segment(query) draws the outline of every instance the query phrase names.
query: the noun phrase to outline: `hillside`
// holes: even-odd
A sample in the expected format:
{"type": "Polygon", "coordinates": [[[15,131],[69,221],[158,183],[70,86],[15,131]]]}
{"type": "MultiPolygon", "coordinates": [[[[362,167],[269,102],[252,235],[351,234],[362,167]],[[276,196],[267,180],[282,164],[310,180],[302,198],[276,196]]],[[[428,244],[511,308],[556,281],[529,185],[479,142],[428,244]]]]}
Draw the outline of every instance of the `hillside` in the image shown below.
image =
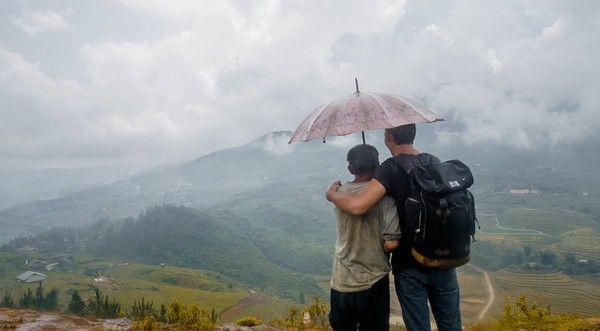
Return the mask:
{"type": "Polygon", "coordinates": [[[253,290],[275,294],[279,297],[294,301],[303,296],[323,296],[324,292],[311,279],[275,263],[268,258],[245,236],[230,230],[226,224],[240,223],[239,219],[226,212],[200,212],[189,208],[164,205],[151,208],[136,219],[129,218],[121,221],[99,221],[86,228],[59,228],[34,237],[22,238],[12,241],[1,249],[8,251],[16,251],[23,247],[34,247],[41,252],[50,252],[57,254],[83,252],[106,259],[111,258],[122,259],[156,265],[162,264],[208,270],[220,273],[245,284],[253,290]]]}
{"type": "MultiPolygon", "coordinates": [[[[200,209],[223,203],[239,194],[252,190],[264,189],[266,193],[271,186],[289,182],[300,183],[305,180],[311,181],[313,191],[308,192],[322,198],[324,190],[332,180],[348,178],[345,161],[346,150],[353,145],[351,137],[332,139],[325,144],[319,141],[287,145],[291,132],[274,132],[261,137],[245,145],[218,151],[197,158],[192,161],[157,168],[60,196],[20,204],[0,210],[0,244],[5,243],[12,238],[37,234],[54,226],[87,225],[99,219],[135,217],[144,210],[157,204],[170,203],[200,209]]],[[[423,126],[416,141],[418,149],[436,154],[442,159],[460,158],[472,167],[475,177],[475,193],[486,193],[517,188],[535,188],[549,192],[575,194],[585,192],[592,196],[600,196],[600,179],[593,174],[600,157],[594,145],[542,150],[520,150],[494,145],[459,145],[435,143],[433,126],[423,126]]],[[[367,141],[379,148],[381,161],[388,157],[388,153],[377,131],[367,134],[367,141]]],[[[39,182],[67,182],[63,177],[55,178],[49,173],[48,180],[39,182]]],[[[0,187],[13,187],[18,186],[0,177],[0,187]]],[[[79,178],[73,169],[73,180],[79,178]]],[[[47,191],[42,184],[40,194],[47,191]]]]}
{"type": "Polygon", "coordinates": [[[157,204],[170,203],[197,208],[203,208],[223,202],[239,193],[291,180],[301,180],[305,178],[317,176],[325,183],[338,176],[339,172],[345,171],[345,150],[332,145],[316,142],[288,145],[289,132],[269,134],[243,146],[214,152],[192,161],[147,172],[56,198],[29,202],[0,210],[0,244],[5,243],[12,238],[37,234],[54,226],[86,225],[103,218],[121,218],[134,217],[144,210],[157,204]]]}
{"type": "MultiPolygon", "coordinates": [[[[65,234],[63,228],[44,233],[52,226],[86,229],[68,238],[59,237],[64,242],[85,238],[85,250],[104,257],[115,257],[155,264],[162,263],[213,270],[260,291],[269,292],[292,301],[298,300],[301,294],[318,293],[326,296],[335,232],[333,207],[322,195],[333,179],[346,180],[350,178],[344,161],[346,148],[329,141],[287,145],[288,133],[273,133],[240,147],[215,152],[192,161],[139,174],[120,181],[73,193],[58,199],[31,202],[0,211],[0,244],[18,236],[28,237],[40,234],[32,244],[39,247],[40,238],[65,234]]],[[[540,152],[528,153],[487,146],[463,148],[424,144],[421,150],[431,150],[443,159],[456,158],[465,160],[472,168],[475,178],[474,192],[482,231],[473,247],[473,265],[488,271],[497,295],[491,311],[492,316],[498,316],[507,300],[524,293],[543,304],[550,304],[558,312],[582,312],[587,316],[600,316],[600,306],[585,303],[591,297],[600,296],[596,267],[600,258],[600,249],[596,243],[600,234],[600,178],[590,175],[588,161],[596,158],[592,152],[581,158],[562,158],[540,152]]],[[[460,270],[465,320],[476,321],[482,305],[489,297],[481,271],[465,268],[460,270]]],[[[375,142],[383,160],[388,153],[375,142]]],[[[11,248],[23,247],[25,243],[20,241],[11,248]]]]}

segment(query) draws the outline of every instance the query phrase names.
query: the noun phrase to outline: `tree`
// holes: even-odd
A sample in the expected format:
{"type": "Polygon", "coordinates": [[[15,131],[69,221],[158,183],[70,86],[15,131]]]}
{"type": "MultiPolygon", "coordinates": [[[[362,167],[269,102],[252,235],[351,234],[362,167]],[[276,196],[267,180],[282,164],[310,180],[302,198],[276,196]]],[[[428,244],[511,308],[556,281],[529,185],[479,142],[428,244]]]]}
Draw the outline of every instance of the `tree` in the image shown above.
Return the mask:
{"type": "Polygon", "coordinates": [[[55,288],[53,288],[45,295],[43,307],[44,309],[52,311],[57,309],[58,305],[58,290],[55,288]]]}
{"type": "Polygon", "coordinates": [[[530,257],[533,251],[533,248],[530,246],[523,246],[523,251],[525,255],[526,258],[530,257]]]}
{"type": "Polygon", "coordinates": [[[567,252],[565,255],[565,261],[568,266],[573,266],[575,265],[577,261],[575,255],[571,252],[567,252]]]}
{"type": "Polygon", "coordinates": [[[539,253],[540,261],[542,264],[549,265],[554,265],[554,263],[556,259],[556,254],[553,252],[549,250],[546,250],[539,253]]]}
{"type": "Polygon", "coordinates": [[[5,292],[5,294],[3,297],[1,302],[0,303],[0,307],[12,308],[15,306],[14,301],[11,294],[7,292],[5,292]]]}
{"type": "Polygon", "coordinates": [[[77,315],[82,315],[85,309],[85,304],[78,292],[77,290],[76,290],[72,293],[70,301],[68,305],[68,311],[77,315]]]}

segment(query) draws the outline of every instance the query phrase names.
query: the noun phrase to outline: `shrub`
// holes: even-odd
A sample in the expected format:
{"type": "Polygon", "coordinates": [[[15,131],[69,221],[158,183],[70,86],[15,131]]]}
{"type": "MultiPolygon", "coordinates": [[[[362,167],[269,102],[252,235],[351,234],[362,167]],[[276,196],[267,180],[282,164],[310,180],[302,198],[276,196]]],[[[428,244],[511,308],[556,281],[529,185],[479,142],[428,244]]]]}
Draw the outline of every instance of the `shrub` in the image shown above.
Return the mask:
{"type": "Polygon", "coordinates": [[[12,308],[15,306],[14,301],[11,294],[7,292],[6,291],[0,303],[0,307],[12,308]]]}
{"type": "Polygon", "coordinates": [[[318,297],[314,297],[311,305],[301,308],[293,306],[290,309],[287,316],[284,321],[274,321],[273,324],[277,326],[292,328],[298,330],[329,330],[329,319],[328,321],[329,306],[318,297]],[[310,320],[304,320],[305,313],[308,313],[310,320]]]}
{"type": "Polygon", "coordinates": [[[207,310],[200,309],[194,304],[188,307],[180,303],[176,300],[173,300],[167,309],[166,316],[167,322],[171,324],[176,324],[187,329],[200,330],[213,330],[220,315],[213,310],[215,309],[207,310]]]}
{"type": "Polygon", "coordinates": [[[550,307],[542,307],[535,303],[529,304],[524,294],[517,299],[515,308],[510,305],[506,305],[500,321],[503,330],[566,330],[578,330],[582,331],[593,330],[598,330],[600,327],[600,322],[592,320],[588,320],[582,319],[578,316],[574,315],[554,315],[550,313],[550,307]]]}
{"type": "Polygon", "coordinates": [[[85,304],[82,299],[77,290],[76,290],[72,293],[70,301],[68,305],[68,311],[74,314],[79,315],[83,314],[83,313],[85,309],[85,304]]]}
{"type": "Polygon", "coordinates": [[[256,326],[261,324],[262,322],[261,320],[255,317],[243,317],[243,318],[236,320],[235,323],[236,324],[240,326],[244,326],[251,327],[256,326]]]}
{"type": "Polygon", "coordinates": [[[157,323],[157,322],[153,316],[146,316],[143,320],[139,320],[134,322],[132,326],[134,330],[140,330],[147,331],[160,330],[161,328],[159,323],[157,323]]]}
{"type": "Polygon", "coordinates": [[[120,304],[116,302],[114,298],[113,298],[112,302],[109,302],[109,297],[104,295],[99,288],[95,288],[94,296],[88,298],[87,308],[87,312],[95,317],[102,318],[114,318],[118,317],[121,310],[120,304]]]}
{"type": "Polygon", "coordinates": [[[156,310],[153,307],[153,302],[145,302],[143,297],[140,301],[134,301],[131,312],[128,316],[134,320],[139,321],[145,320],[146,317],[152,317],[156,318],[157,314],[156,310]]]}

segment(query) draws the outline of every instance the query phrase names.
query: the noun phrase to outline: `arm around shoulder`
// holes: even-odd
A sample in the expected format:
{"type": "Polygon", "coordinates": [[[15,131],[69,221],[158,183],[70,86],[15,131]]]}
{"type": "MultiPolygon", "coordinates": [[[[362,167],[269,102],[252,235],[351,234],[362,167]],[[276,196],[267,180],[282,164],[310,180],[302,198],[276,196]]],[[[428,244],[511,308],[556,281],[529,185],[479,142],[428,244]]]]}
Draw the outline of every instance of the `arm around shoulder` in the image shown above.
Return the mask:
{"type": "Polygon", "coordinates": [[[326,192],[326,198],[337,206],[337,207],[346,212],[355,215],[361,215],[365,213],[379,201],[386,193],[385,187],[379,182],[373,178],[369,183],[365,189],[358,194],[354,194],[337,191],[341,184],[339,181],[334,182],[328,189],[326,192]]]}

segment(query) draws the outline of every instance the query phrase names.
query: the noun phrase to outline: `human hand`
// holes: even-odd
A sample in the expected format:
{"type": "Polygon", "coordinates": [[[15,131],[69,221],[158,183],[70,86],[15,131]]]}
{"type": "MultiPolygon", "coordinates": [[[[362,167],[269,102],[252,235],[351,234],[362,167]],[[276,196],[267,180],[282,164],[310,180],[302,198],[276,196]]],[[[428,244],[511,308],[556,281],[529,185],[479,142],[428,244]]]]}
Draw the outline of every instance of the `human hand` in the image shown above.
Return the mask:
{"type": "Polygon", "coordinates": [[[342,185],[340,181],[338,180],[336,181],[334,181],[329,187],[326,192],[326,197],[330,202],[331,200],[331,196],[336,193],[341,185],[342,185]]]}

